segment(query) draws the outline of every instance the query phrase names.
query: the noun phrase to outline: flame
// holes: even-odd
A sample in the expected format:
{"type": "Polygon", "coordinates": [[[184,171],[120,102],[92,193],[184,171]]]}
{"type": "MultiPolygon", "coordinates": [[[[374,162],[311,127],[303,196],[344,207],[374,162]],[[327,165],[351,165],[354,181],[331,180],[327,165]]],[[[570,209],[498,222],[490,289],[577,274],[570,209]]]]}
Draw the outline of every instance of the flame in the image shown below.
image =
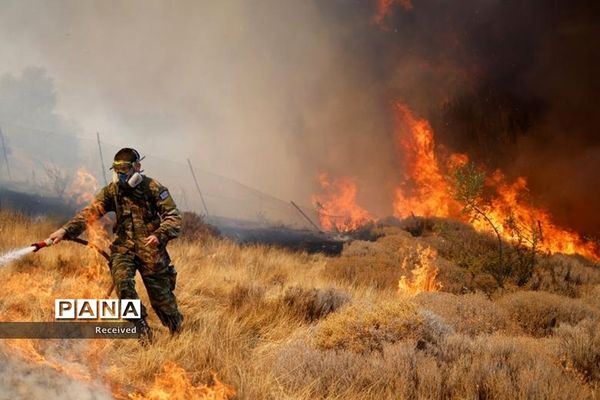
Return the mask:
{"type": "Polygon", "coordinates": [[[377,0],[376,14],[373,17],[372,21],[376,24],[381,25],[384,20],[391,12],[392,7],[394,4],[398,4],[406,10],[413,10],[413,5],[411,0],[377,0]]]}
{"type": "Polygon", "coordinates": [[[320,223],[324,230],[344,232],[355,230],[369,222],[374,221],[374,217],[365,209],[356,204],[357,189],[355,181],[351,178],[345,177],[330,180],[326,173],[320,173],[317,177],[320,185],[325,193],[320,195],[313,195],[313,202],[319,210],[320,223]]]}
{"type": "MultiPolygon", "coordinates": [[[[395,137],[397,147],[404,159],[404,183],[395,191],[394,215],[402,219],[413,214],[426,216],[433,215],[444,217],[459,213],[460,205],[452,198],[450,186],[441,168],[434,150],[435,144],[433,130],[427,120],[415,117],[411,110],[405,103],[397,102],[395,106],[396,115],[395,124],[395,137]]],[[[457,154],[450,161],[457,163],[464,160],[466,156],[457,154]]]]}
{"type": "MultiPolygon", "coordinates": [[[[427,120],[416,116],[406,103],[399,101],[394,104],[395,120],[394,133],[396,147],[402,162],[402,179],[394,194],[393,210],[395,217],[404,218],[412,215],[444,217],[465,220],[466,216],[461,211],[463,207],[453,196],[452,182],[448,179],[456,169],[469,161],[468,156],[458,153],[439,155],[436,151],[433,129],[427,120]]],[[[558,226],[547,211],[532,204],[526,179],[520,176],[511,182],[501,171],[496,171],[487,178],[485,184],[490,196],[486,214],[503,240],[533,246],[543,251],[553,253],[580,254],[600,261],[600,251],[595,244],[584,240],[575,232],[558,226]]],[[[372,219],[368,211],[356,205],[357,186],[351,178],[343,178],[330,182],[326,175],[320,174],[320,181],[328,196],[315,196],[315,204],[322,204],[321,224],[328,229],[348,230],[355,229],[372,219]],[[342,221],[330,217],[335,214],[342,216],[342,221]]],[[[492,230],[487,221],[477,220],[472,222],[476,230],[488,232],[492,230]]]]}
{"type": "Polygon", "coordinates": [[[194,386],[187,375],[185,370],[173,362],[168,362],[164,365],[162,373],[156,375],[153,386],[143,394],[133,394],[129,395],[129,399],[136,400],[226,400],[235,395],[235,390],[229,386],[221,382],[213,372],[214,385],[211,387],[206,385],[194,386]]]}
{"type": "MultiPolygon", "coordinates": [[[[95,195],[99,189],[98,181],[88,170],[82,167],[78,169],[75,177],[67,193],[75,200],[76,204],[82,206],[87,205],[94,201],[95,195]]],[[[108,248],[110,241],[106,221],[91,217],[86,222],[87,226],[86,230],[89,241],[101,248],[108,248]]],[[[97,258],[97,264],[103,264],[102,258],[97,258]]]]}
{"type": "MultiPolygon", "coordinates": [[[[465,218],[461,213],[462,206],[453,198],[451,184],[446,178],[455,168],[468,162],[468,156],[454,152],[441,161],[435,153],[434,133],[428,121],[417,117],[405,103],[398,101],[395,105],[396,117],[395,134],[397,145],[404,158],[404,183],[395,191],[394,216],[405,218],[413,213],[424,216],[449,217],[459,219],[465,218]]],[[[496,171],[485,181],[492,194],[487,215],[505,241],[516,241],[515,223],[512,227],[506,223],[510,218],[514,220],[521,236],[529,237],[530,245],[534,236],[538,238],[537,247],[544,251],[572,254],[577,253],[596,259],[600,258],[597,248],[591,243],[587,243],[576,233],[557,226],[548,212],[531,204],[528,194],[527,180],[520,176],[511,183],[501,171],[496,171]]],[[[474,227],[481,231],[491,231],[486,221],[478,220],[473,222],[474,227]]]]}
{"type": "MultiPolygon", "coordinates": [[[[417,249],[417,258],[414,263],[415,265],[411,271],[412,279],[409,280],[405,275],[402,275],[398,284],[398,293],[403,294],[414,295],[423,292],[439,291],[443,285],[435,280],[439,271],[437,267],[435,267],[433,263],[438,253],[432,248],[419,246],[417,249]]],[[[410,263],[410,257],[406,257],[402,263],[402,269],[407,270],[410,263]]]]}
{"type": "Polygon", "coordinates": [[[98,184],[96,178],[83,167],[78,169],[73,181],[70,186],[67,193],[71,198],[73,198],[77,205],[82,205],[90,203],[94,199],[94,195],[98,189],[98,184]]]}
{"type": "MultiPolygon", "coordinates": [[[[509,217],[513,218],[519,231],[530,239],[535,235],[538,241],[537,246],[543,251],[554,253],[559,252],[570,254],[580,254],[595,259],[599,258],[598,250],[593,243],[584,241],[577,233],[557,226],[548,212],[531,204],[527,180],[523,177],[519,177],[513,182],[509,182],[503,173],[498,170],[488,178],[486,185],[495,190],[496,195],[491,200],[488,215],[504,239],[513,241],[517,240],[515,228],[506,223],[509,217]]],[[[482,221],[473,221],[474,226],[480,230],[489,229],[482,221]]]]}

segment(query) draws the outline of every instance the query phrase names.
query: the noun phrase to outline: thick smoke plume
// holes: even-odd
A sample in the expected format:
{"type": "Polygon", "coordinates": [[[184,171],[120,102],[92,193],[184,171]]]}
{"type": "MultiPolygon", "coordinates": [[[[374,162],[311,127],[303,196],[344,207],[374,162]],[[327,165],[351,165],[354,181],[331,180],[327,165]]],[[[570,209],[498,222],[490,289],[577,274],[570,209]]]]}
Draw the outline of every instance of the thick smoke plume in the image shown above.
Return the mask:
{"type": "Polygon", "coordinates": [[[448,2],[443,0],[387,1],[248,1],[223,2],[62,2],[14,1],[1,4],[0,29],[4,42],[0,50],[3,94],[20,77],[36,78],[44,90],[37,110],[48,117],[30,118],[35,96],[23,100],[21,113],[0,111],[1,117],[47,129],[91,135],[98,129],[109,142],[140,147],[142,151],[174,159],[191,157],[199,167],[226,175],[280,197],[307,203],[317,188],[316,173],[357,177],[359,202],[378,215],[390,214],[401,163],[392,138],[392,103],[400,98],[432,123],[439,143],[452,150],[465,152],[491,168],[500,167],[513,176],[526,175],[536,201],[550,209],[560,223],[587,233],[597,234],[600,216],[592,207],[600,201],[600,191],[594,187],[600,170],[599,115],[595,110],[598,85],[599,56],[592,44],[598,40],[598,4],[589,0],[565,2],[501,0],[448,2]]]}

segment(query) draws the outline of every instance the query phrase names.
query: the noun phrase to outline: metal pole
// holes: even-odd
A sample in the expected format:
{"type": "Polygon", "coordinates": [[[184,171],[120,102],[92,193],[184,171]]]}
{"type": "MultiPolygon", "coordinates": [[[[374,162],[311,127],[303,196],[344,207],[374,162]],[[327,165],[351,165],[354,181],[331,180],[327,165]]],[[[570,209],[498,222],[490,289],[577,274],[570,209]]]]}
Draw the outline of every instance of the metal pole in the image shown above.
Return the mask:
{"type": "Polygon", "coordinates": [[[302,211],[299,206],[298,207],[294,201],[290,201],[290,202],[303,217],[320,233],[323,233],[321,229],[302,211]]]}
{"type": "Polygon", "coordinates": [[[187,200],[187,195],[183,187],[180,187],[181,195],[183,203],[184,206],[186,210],[190,210],[189,204],[187,200]]]}
{"type": "Polygon", "coordinates": [[[187,161],[197,190],[199,194],[204,208],[206,213],[207,218],[209,215],[208,211],[203,195],[197,180],[195,174],[193,167],[190,160],[188,158],[187,161]]]}
{"type": "Polygon", "coordinates": [[[9,162],[8,159],[7,150],[3,133],[1,127],[0,128],[0,139],[2,146],[3,150],[4,160],[6,165],[7,173],[10,182],[12,179],[9,162]]]}
{"type": "Polygon", "coordinates": [[[106,177],[106,172],[103,158],[103,154],[100,139],[99,132],[97,132],[97,140],[99,151],[101,164],[102,176],[104,180],[105,186],[109,185],[106,177]]]}

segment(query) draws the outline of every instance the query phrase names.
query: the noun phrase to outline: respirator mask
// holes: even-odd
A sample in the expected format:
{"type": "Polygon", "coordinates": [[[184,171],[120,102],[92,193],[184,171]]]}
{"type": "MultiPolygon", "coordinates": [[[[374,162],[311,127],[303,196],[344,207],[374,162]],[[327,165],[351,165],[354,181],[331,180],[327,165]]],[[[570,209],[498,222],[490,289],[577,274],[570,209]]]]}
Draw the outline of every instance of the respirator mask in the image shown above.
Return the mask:
{"type": "Polygon", "coordinates": [[[143,180],[143,176],[141,172],[136,171],[136,167],[139,168],[139,163],[144,157],[140,157],[138,152],[134,150],[136,157],[136,161],[114,161],[112,165],[111,170],[113,170],[113,182],[118,184],[122,187],[127,188],[127,187],[134,188],[140,184],[143,180]]]}

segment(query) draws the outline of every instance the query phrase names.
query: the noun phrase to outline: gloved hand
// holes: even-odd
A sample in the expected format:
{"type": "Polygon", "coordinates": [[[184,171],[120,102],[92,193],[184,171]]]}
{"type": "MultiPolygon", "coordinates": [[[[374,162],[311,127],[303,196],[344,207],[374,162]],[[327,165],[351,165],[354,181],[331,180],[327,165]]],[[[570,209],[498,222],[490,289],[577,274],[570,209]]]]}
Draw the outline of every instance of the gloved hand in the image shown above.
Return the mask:
{"type": "Polygon", "coordinates": [[[56,231],[52,233],[49,237],[53,242],[53,244],[56,244],[63,240],[66,234],[66,230],[62,228],[61,228],[56,231]]]}

